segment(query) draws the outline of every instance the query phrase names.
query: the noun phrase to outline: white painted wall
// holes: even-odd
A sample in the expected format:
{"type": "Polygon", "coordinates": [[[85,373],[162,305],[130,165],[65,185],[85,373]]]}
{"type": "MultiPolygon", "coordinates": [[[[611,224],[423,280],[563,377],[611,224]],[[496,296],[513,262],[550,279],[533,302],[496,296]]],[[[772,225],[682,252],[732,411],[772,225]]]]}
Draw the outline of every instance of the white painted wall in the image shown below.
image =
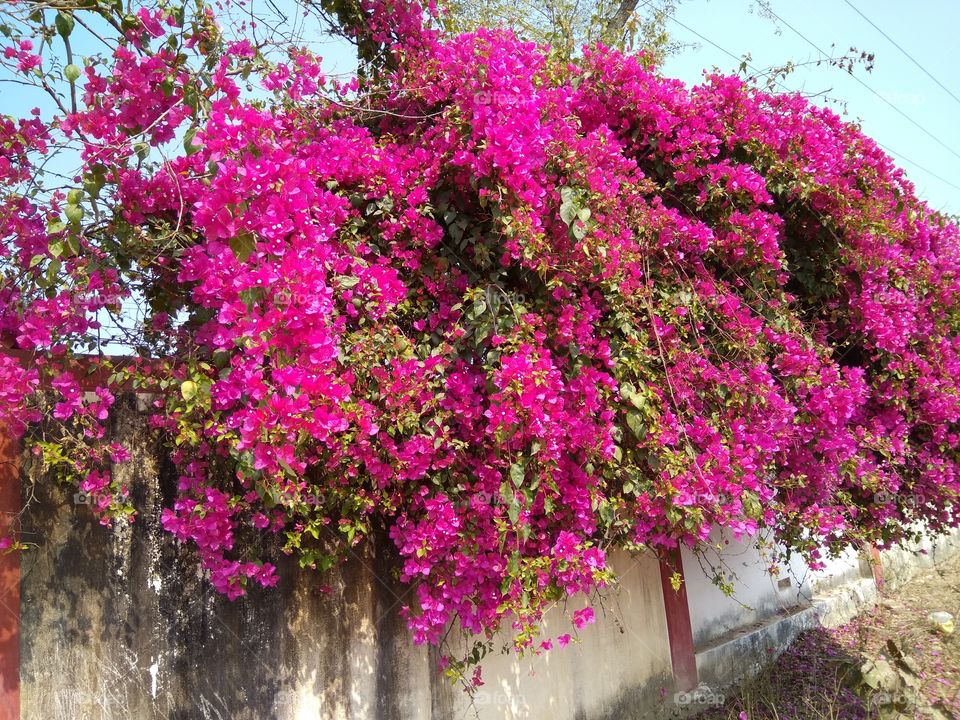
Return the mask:
{"type": "MultiPolygon", "coordinates": [[[[779,613],[786,613],[809,604],[814,597],[828,593],[855,592],[847,613],[837,617],[842,621],[848,618],[864,600],[862,590],[865,583],[873,590],[871,565],[865,555],[850,548],[836,558],[827,559],[823,568],[812,571],[801,558],[794,556],[789,563],[773,563],[769,542],[764,537],[736,539],[717,529],[711,536],[712,547],[706,551],[695,553],[684,547],[682,553],[695,647],[699,650],[764,621],[779,613]],[[729,597],[710,581],[718,569],[736,587],[729,597]]],[[[881,553],[884,575],[891,586],[908,580],[918,572],[960,552],[960,530],[950,535],[895,547],[881,553]]]]}
{"type": "Polygon", "coordinates": [[[919,573],[936,567],[947,559],[960,553],[960,529],[951,534],[934,538],[925,535],[919,542],[905,543],[899,546],[881,552],[881,559],[885,577],[888,585],[894,587],[907,582],[919,573]]]}
{"type": "Polygon", "coordinates": [[[695,645],[699,648],[715,641],[726,634],[759,622],[779,612],[806,602],[810,595],[808,570],[802,560],[794,556],[789,563],[773,563],[773,555],[765,538],[735,538],[716,529],[710,537],[711,549],[695,553],[684,547],[682,554],[695,645]],[[718,572],[734,585],[734,592],[729,596],[713,583],[711,578],[718,572]],[[785,587],[780,587],[780,581],[784,581],[785,587]]]}
{"type": "MultiPolygon", "coordinates": [[[[612,566],[620,577],[619,588],[605,596],[602,610],[597,608],[597,622],[580,632],[580,642],[552,650],[539,657],[518,658],[512,655],[491,655],[483,662],[485,685],[477,692],[474,706],[481,720],[577,720],[583,718],[639,718],[643,707],[650,708],[651,717],[658,717],[662,688],[672,694],[672,669],[658,562],[653,556],[633,558],[624,553],[612,557],[612,566]]],[[[575,632],[560,612],[551,611],[544,625],[544,634],[550,637],[575,632]]],[[[476,718],[466,697],[460,696],[452,718],[476,718]]],[[[579,602],[568,607],[570,612],[584,606],[579,602]]]]}
{"type": "Polygon", "coordinates": [[[824,568],[809,571],[811,589],[815,593],[828,591],[834,588],[857,581],[863,578],[872,578],[872,572],[868,558],[850,547],[837,558],[826,559],[824,568]]]}

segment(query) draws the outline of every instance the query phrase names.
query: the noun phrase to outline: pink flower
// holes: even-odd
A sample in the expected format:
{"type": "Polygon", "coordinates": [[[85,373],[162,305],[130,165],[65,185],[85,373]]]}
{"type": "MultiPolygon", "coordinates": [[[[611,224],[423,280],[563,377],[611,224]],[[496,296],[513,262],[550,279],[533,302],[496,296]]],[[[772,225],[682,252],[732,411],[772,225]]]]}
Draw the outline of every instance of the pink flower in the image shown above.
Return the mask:
{"type": "Polygon", "coordinates": [[[595,621],[595,617],[593,609],[590,607],[586,607],[573,613],[572,621],[575,627],[579,630],[592,623],[595,621]]]}
{"type": "MultiPolygon", "coordinates": [[[[439,642],[454,619],[477,636],[513,628],[519,650],[566,646],[569,634],[535,644],[545,611],[557,600],[587,597],[612,579],[608,541],[663,550],[703,544],[716,528],[735,538],[768,533],[819,567],[832,549],[851,542],[900,540],[920,523],[937,532],[960,526],[960,338],[960,228],[919,199],[901,169],[859,128],[796,95],[770,94],[736,77],[710,75],[691,88],[647,68],[642,57],[597,45],[568,63],[503,29],[445,34],[430,2],[364,0],[365,32],[395,67],[378,93],[362,93],[361,80],[334,81],[319,57],[301,47],[265,66],[250,32],[220,34],[221,9],[203,6],[196,17],[143,7],[107,40],[114,51],[73,75],[76,108],[52,121],[26,110],[0,118],[0,254],[0,424],[19,436],[33,422],[51,423],[26,438],[70,438],[30,449],[70,471],[103,524],[129,516],[127,492],[107,470],[131,455],[112,441],[115,398],[132,389],[150,394],[152,428],[178,471],[161,526],[194,550],[213,587],[231,598],[278,582],[273,553],[284,552],[322,573],[385,527],[396,550],[400,580],[413,586],[404,615],[416,642],[439,642]],[[86,371],[81,355],[102,350],[118,312],[131,358],[86,371]],[[75,181],[51,184],[39,171],[57,146],[78,147],[75,181]],[[103,237],[104,218],[132,231],[103,237]]],[[[35,83],[45,29],[26,20],[2,50],[6,68],[35,83]]],[[[596,621],[593,609],[571,615],[577,631],[596,621]]]]}

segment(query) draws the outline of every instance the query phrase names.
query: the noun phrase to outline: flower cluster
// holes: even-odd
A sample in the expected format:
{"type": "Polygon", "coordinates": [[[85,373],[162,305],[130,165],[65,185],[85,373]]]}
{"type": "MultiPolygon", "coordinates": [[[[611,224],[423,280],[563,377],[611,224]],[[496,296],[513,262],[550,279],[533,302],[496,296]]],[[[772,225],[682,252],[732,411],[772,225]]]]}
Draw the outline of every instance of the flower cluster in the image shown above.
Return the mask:
{"type": "MultiPolygon", "coordinates": [[[[912,185],[870,138],[799,96],[766,94],[734,77],[710,76],[696,88],[662,77],[637,58],[596,46],[571,65],[503,30],[444,36],[417,4],[365,1],[366,35],[388,58],[372,86],[327,84],[320,60],[299,48],[275,63],[244,39],[231,39],[203,12],[185,33],[181,12],[128,15],[126,36],[105,61],[87,68],[78,108],[53,125],[4,118],[0,151],[2,261],[0,328],[21,347],[44,357],[38,373],[0,356],[0,414],[29,423],[42,385],[64,424],[82,419],[92,440],[117,388],[132,379],[156,395],[154,427],[168,437],[181,478],[163,526],[194,547],[217,588],[236,598],[252,583],[275,584],[274,553],[294,554],[304,567],[329,568],[363,541],[392,542],[401,580],[417,587],[405,614],[417,641],[439,642],[452,620],[478,635],[512,626],[518,648],[549,648],[536,637],[548,607],[612,583],[608,550],[697,546],[716,525],[745,536],[765,527],[812,562],[852,542],[896,542],[921,522],[935,531],[960,524],[960,230],[914,196],[912,185]],[[138,352],[163,352],[164,364],[139,364],[107,376],[93,402],[62,375],[110,308],[110,297],[147,299],[138,352]],[[56,133],[81,143],[84,163],[76,189],[30,200],[17,190],[56,133]],[[236,83],[240,74],[263,84],[250,98],[236,83]]],[[[98,492],[112,487],[102,450],[81,482],[98,492]]],[[[589,606],[571,616],[578,630],[594,620],[589,606]]],[[[13,63],[24,63],[25,38],[7,52],[13,63]]]]}

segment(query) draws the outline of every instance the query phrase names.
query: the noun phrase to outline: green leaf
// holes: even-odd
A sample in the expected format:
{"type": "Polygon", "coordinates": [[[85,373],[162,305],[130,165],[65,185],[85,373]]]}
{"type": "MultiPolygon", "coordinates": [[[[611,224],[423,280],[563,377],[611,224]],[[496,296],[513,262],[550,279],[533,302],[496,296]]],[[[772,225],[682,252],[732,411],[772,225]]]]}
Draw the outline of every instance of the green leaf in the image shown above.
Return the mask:
{"type": "Polygon", "coordinates": [[[638,439],[643,439],[646,435],[646,427],[642,416],[638,413],[633,411],[629,411],[626,416],[627,425],[633,434],[638,439]]]}
{"type": "Polygon", "coordinates": [[[520,512],[520,504],[514,497],[508,505],[508,516],[511,522],[512,523],[517,524],[520,512]]]}
{"type": "Polygon", "coordinates": [[[192,141],[196,135],[198,127],[194,126],[187,130],[184,137],[183,146],[185,151],[188,156],[195,154],[200,151],[201,146],[193,145],[192,141]]]}
{"type": "Polygon", "coordinates": [[[181,395],[185,401],[189,402],[196,397],[198,388],[196,383],[190,380],[182,382],[180,389],[181,395]]]}
{"type": "Polygon", "coordinates": [[[259,287],[252,287],[244,290],[240,291],[239,296],[242,302],[246,305],[248,309],[252,309],[255,304],[263,298],[263,290],[259,287]]]}
{"type": "Polygon", "coordinates": [[[252,233],[245,231],[230,239],[229,243],[232,251],[239,262],[244,263],[249,257],[255,249],[255,241],[252,233]]]}
{"type": "Polygon", "coordinates": [[[509,471],[511,480],[516,487],[520,487],[523,482],[525,473],[522,465],[516,463],[511,465],[509,471]]]}
{"type": "Polygon", "coordinates": [[[185,105],[195,112],[197,110],[199,103],[199,96],[196,87],[190,84],[188,84],[183,93],[183,100],[185,105]]]}
{"type": "Polygon", "coordinates": [[[53,284],[62,266],[61,260],[53,259],[48,266],[46,274],[47,285],[49,286],[53,284]]]}
{"type": "Polygon", "coordinates": [[[84,189],[90,197],[97,198],[105,182],[105,178],[100,174],[94,174],[85,178],[83,182],[84,189]]]}
{"type": "Polygon", "coordinates": [[[67,204],[64,211],[67,219],[74,226],[79,225],[82,220],[84,212],[81,206],[73,204],[67,204]]]}
{"type": "Polygon", "coordinates": [[[743,491],[741,498],[741,503],[747,516],[758,520],[763,514],[763,507],[759,501],[758,497],[752,491],[743,491]]]}
{"type": "Polygon", "coordinates": [[[449,227],[449,231],[452,239],[459,244],[463,238],[465,231],[469,224],[469,219],[465,216],[460,216],[449,227]]]}
{"type": "Polygon", "coordinates": [[[128,13],[123,16],[121,20],[121,27],[124,32],[132,30],[140,30],[140,22],[136,16],[128,13]]]}

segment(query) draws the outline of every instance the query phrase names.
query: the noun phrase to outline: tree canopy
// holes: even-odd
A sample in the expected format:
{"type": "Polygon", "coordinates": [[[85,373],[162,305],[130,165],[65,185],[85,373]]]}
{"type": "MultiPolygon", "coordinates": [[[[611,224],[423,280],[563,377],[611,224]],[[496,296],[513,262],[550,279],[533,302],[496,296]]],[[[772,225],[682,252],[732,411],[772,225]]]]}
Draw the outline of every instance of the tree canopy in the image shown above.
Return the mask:
{"type": "MultiPolygon", "coordinates": [[[[0,353],[0,421],[17,428],[50,470],[92,496],[104,523],[133,521],[136,509],[110,469],[129,455],[104,432],[110,407],[123,387],[154,394],[153,428],[168,443],[179,474],[176,496],[162,517],[166,530],[192,546],[214,586],[231,597],[277,581],[276,557],[291,554],[305,567],[327,570],[372,537],[389,538],[402,580],[416,587],[404,611],[416,641],[440,642],[451,622],[481,636],[510,627],[518,648],[540,651],[539,623],[546,609],[616,581],[606,562],[609,551],[699,547],[716,526],[742,537],[765,531],[812,563],[852,543],[891,543],[922,530],[940,531],[958,525],[960,385],[960,232],[926,205],[887,155],[855,126],[795,95],[766,93],[738,78],[712,75],[694,88],[661,76],[644,57],[593,44],[570,60],[501,28],[452,33],[432,10],[404,0],[366,0],[338,19],[368,52],[374,72],[344,81],[327,78],[318,55],[294,45],[281,57],[246,23],[227,24],[211,5],[165,3],[128,12],[122,5],[93,0],[70,9],[16,2],[4,6],[4,63],[17,77],[48,92],[59,108],[52,118],[28,112],[0,119],[0,327],[9,348],[0,353]],[[73,361],[97,345],[108,319],[120,326],[133,357],[98,361],[106,371],[86,380],[73,361]],[[74,173],[49,170],[59,149],[73,148],[80,166],[74,173]],[[101,39],[103,49],[80,60],[70,47],[80,37],[101,39]]],[[[572,617],[578,629],[594,617],[589,607],[572,617]]]]}

